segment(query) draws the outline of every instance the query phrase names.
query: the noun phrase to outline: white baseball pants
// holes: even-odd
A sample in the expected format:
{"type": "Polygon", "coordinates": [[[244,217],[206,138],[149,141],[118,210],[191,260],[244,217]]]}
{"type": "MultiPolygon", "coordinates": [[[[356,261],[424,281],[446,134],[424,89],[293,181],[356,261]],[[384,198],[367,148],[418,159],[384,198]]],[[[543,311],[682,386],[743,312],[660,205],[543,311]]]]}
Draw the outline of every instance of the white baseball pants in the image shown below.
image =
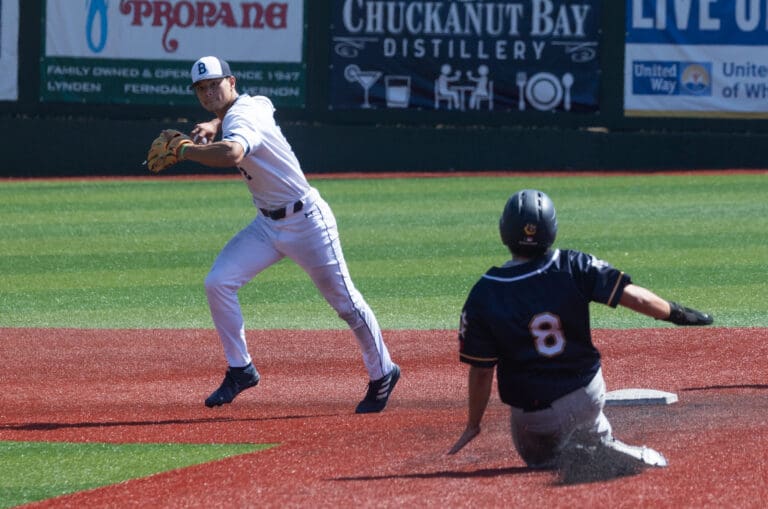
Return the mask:
{"type": "Polygon", "coordinates": [[[612,428],[603,411],[606,397],[606,386],[600,369],[588,385],[569,393],[553,402],[550,408],[532,412],[526,412],[519,408],[511,407],[511,427],[513,442],[522,459],[532,468],[550,467],[552,461],[574,432],[585,434],[597,442],[612,438],[612,428]]]}
{"type": "Polygon", "coordinates": [[[228,365],[234,367],[243,367],[252,361],[246,342],[244,321],[238,297],[238,290],[265,269],[286,257],[296,262],[310,277],[322,295],[352,330],[360,347],[364,363],[371,380],[377,380],[388,374],[393,366],[376,317],[352,281],[343,255],[334,214],[316,190],[312,190],[303,200],[303,209],[276,221],[260,214],[247,226],[233,237],[220,252],[205,280],[205,288],[214,325],[220,337],[228,365]]]}

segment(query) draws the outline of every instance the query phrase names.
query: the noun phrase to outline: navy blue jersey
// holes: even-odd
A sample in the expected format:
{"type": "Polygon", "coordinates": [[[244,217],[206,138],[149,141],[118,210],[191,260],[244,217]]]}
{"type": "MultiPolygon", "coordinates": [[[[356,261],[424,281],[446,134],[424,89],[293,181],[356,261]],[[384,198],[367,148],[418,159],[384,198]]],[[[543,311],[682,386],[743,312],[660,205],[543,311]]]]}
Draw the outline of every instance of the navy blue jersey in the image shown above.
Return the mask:
{"type": "Polygon", "coordinates": [[[589,308],[590,301],[616,307],[626,285],[631,283],[631,278],[605,262],[585,253],[572,250],[554,250],[526,263],[492,268],[472,287],[462,312],[459,336],[461,361],[479,367],[496,367],[500,398],[504,403],[529,410],[544,408],[560,397],[588,384],[600,367],[600,354],[592,343],[589,308]]]}

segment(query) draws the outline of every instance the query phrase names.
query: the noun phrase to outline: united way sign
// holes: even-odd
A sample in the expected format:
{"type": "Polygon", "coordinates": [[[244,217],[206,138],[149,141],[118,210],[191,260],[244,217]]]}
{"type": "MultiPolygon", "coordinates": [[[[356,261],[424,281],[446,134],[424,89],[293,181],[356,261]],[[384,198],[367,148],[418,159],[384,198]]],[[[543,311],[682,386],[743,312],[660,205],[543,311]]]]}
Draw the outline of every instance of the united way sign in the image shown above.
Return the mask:
{"type": "Polygon", "coordinates": [[[333,0],[330,49],[330,109],[361,109],[376,108],[469,111],[473,110],[500,111],[592,112],[598,110],[600,44],[599,40],[600,0],[527,0],[523,1],[445,0],[386,2],[371,0],[333,0]]]}
{"type": "Polygon", "coordinates": [[[768,117],[768,13],[765,0],[668,1],[664,0],[626,0],[626,24],[624,106],[626,116],[697,117],[768,117]]]}

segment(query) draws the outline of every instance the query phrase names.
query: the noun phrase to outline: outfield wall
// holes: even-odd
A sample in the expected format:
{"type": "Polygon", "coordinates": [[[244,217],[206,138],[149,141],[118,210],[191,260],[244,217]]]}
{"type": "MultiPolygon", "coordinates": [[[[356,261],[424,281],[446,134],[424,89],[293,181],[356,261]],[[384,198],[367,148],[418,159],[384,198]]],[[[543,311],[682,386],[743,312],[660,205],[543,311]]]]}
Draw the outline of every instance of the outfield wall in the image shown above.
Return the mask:
{"type": "MultiPolygon", "coordinates": [[[[367,171],[608,170],[639,170],[765,168],[763,149],[768,141],[768,123],[763,115],[655,115],[626,116],[624,109],[624,62],[627,2],[586,0],[600,6],[598,102],[593,111],[570,112],[558,111],[458,111],[414,109],[332,109],[333,84],[328,72],[334,2],[306,1],[304,5],[306,86],[302,106],[279,108],[277,115],[285,133],[290,138],[308,173],[367,171]]],[[[110,175],[141,175],[147,171],[141,164],[149,144],[159,130],[168,126],[185,130],[207,116],[198,106],[185,106],[60,102],[41,99],[44,0],[23,0],[19,5],[18,100],[0,100],[0,132],[3,142],[2,176],[110,175]]],[[[201,172],[206,170],[189,164],[170,171],[201,172]]],[[[756,50],[754,61],[760,65],[760,57],[756,50]]]]}

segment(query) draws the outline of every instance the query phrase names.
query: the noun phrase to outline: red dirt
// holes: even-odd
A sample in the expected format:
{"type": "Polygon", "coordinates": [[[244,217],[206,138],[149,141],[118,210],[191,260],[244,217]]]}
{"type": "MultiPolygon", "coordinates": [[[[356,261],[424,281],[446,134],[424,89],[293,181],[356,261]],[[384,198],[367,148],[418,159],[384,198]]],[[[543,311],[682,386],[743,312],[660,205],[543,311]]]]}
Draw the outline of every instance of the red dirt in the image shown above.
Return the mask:
{"type": "Polygon", "coordinates": [[[250,331],[249,343],[263,381],[224,408],[206,409],[201,402],[223,376],[223,357],[214,331],[146,330],[0,329],[0,356],[3,360],[0,400],[0,440],[111,442],[281,443],[275,448],[36,503],[31,507],[402,507],[497,507],[501,506],[572,507],[768,507],[768,469],[764,459],[768,444],[768,345],[766,329],[661,329],[595,332],[595,338],[604,355],[604,372],[609,388],[646,387],[676,392],[681,401],[669,406],[611,407],[606,410],[617,437],[631,444],[646,444],[663,452],[670,461],[670,468],[648,470],[636,476],[583,484],[558,485],[552,473],[528,471],[512,449],[506,408],[494,397],[484,421],[484,432],[457,456],[444,455],[463,428],[465,414],[466,368],[457,362],[455,331],[387,331],[386,339],[404,374],[387,409],[380,414],[358,416],[352,413],[368,382],[353,337],[348,331],[250,331]]]}

